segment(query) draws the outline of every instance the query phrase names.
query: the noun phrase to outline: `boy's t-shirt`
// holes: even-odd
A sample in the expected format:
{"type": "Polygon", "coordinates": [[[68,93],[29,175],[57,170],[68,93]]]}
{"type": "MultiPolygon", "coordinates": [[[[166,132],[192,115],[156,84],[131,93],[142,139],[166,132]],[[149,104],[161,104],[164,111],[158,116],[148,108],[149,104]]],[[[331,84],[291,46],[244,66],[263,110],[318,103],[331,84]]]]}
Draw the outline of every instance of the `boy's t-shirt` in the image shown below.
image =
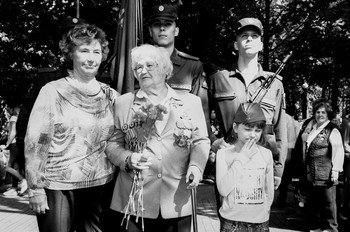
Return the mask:
{"type": "Polygon", "coordinates": [[[273,160],[271,151],[258,145],[258,151],[250,160],[243,164],[239,161],[235,160],[235,156],[239,154],[233,152],[234,147],[223,149],[218,151],[216,164],[217,172],[217,183],[218,189],[223,198],[222,206],[219,211],[221,216],[229,220],[253,223],[261,223],[269,220],[269,213],[274,194],[273,175],[273,160]],[[226,160],[231,160],[231,163],[230,163],[226,160]]]}

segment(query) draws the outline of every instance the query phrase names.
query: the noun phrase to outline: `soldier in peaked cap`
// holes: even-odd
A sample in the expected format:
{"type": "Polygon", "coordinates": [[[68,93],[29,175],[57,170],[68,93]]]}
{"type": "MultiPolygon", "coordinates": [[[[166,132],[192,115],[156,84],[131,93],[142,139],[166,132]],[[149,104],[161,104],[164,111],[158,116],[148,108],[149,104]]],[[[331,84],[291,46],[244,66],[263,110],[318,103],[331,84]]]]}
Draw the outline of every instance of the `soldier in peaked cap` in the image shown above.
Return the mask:
{"type": "Polygon", "coordinates": [[[236,23],[234,27],[235,33],[236,36],[240,34],[240,33],[249,28],[255,30],[261,37],[263,33],[263,28],[262,24],[260,20],[256,18],[243,18],[236,23]]]}
{"type": "Polygon", "coordinates": [[[173,72],[172,77],[168,80],[168,84],[173,88],[179,91],[191,92],[201,98],[203,110],[206,118],[208,132],[210,132],[209,108],[208,97],[208,88],[204,71],[203,66],[198,57],[192,56],[180,51],[175,48],[175,39],[179,34],[179,28],[176,23],[178,18],[177,9],[175,6],[166,4],[164,5],[158,5],[151,8],[148,22],[150,35],[155,45],[163,47],[168,51],[171,60],[173,64],[173,72]]]}
{"type": "Polygon", "coordinates": [[[177,20],[178,20],[177,9],[176,7],[171,5],[166,4],[164,5],[158,5],[151,8],[150,23],[152,23],[157,20],[164,19],[162,20],[167,20],[173,22],[177,20]]]}
{"type": "Polygon", "coordinates": [[[262,147],[258,142],[262,135],[266,123],[266,119],[263,111],[258,103],[242,103],[239,106],[235,115],[233,130],[235,135],[235,139],[232,146],[218,151],[216,163],[216,182],[218,190],[222,198],[222,205],[219,209],[220,217],[220,231],[230,231],[224,228],[234,228],[238,231],[246,231],[248,227],[253,231],[269,231],[269,213],[274,197],[273,162],[272,153],[269,149],[262,147]]]}
{"type": "MultiPolygon", "coordinates": [[[[234,47],[238,54],[238,61],[232,65],[232,70],[221,70],[209,77],[210,96],[213,96],[213,105],[211,106],[216,112],[216,116],[219,123],[220,131],[219,139],[213,142],[212,147],[214,151],[228,146],[226,139],[230,137],[232,125],[237,111],[241,103],[250,102],[253,95],[257,92],[268,76],[274,74],[270,72],[264,71],[258,61],[258,54],[262,51],[263,45],[262,41],[263,27],[259,19],[255,18],[243,18],[235,23],[234,28],[235,32],[234,47]]],[[[265,96],[260,103],[266,118],[266,128],[263,134],[265,142],[264,146],[272,151],[275,160],[274,171],[275,188],[277,189],[281,181],[283,171],[283,167],[287,153],[287,126],[284,99],[284,90],[281,76],[275,80],[265,96]]]]}

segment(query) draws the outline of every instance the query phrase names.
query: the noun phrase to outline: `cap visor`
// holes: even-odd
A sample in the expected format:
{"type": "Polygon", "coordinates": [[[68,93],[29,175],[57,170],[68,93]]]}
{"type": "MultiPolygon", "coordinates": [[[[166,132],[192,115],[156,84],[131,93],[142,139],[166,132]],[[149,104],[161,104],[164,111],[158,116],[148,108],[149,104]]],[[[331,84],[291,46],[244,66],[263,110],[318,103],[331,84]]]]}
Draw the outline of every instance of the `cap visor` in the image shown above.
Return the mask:
{"type": "Polygon", "coordinates": [[[250,29],[255,31],[261,35],[262,35],[262,31],[259,27],[252,25],[246,25],[248,26],[244,26],[239,29],[236,34],[238,35],[244,31],[245,30],[250,29]]]}
{"type": "Polygon", "coordinates": [[[152,22],[159,20],[164,20],[173,22],[176,21],[176,18],[172,17],[168,16],[170,17],[166,16],[158,16],[160,17],[156,17],[152,19],[152,22]]]}

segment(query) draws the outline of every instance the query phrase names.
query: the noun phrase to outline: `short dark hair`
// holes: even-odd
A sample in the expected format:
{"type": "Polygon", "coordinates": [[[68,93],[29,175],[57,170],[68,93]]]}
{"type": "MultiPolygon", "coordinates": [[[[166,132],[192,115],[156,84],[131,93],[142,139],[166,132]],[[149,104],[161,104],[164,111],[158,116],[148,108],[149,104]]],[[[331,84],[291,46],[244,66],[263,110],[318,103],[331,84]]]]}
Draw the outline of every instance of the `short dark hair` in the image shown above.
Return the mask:
{"type": "Polygon", "coordinates": [[[94,39],[98,40],[101,45],[102,51],[102,61],[106,60],[109,52],[108,43],[105,32],[97,26],[89,24],[83,24],[77,25],[73,28],[69,30],[67,34],[63,36],[62,40],[59,43],[60,48],[68,65],[72,65],[72,61],[71,54],[76,46],[79,46],[85,43],[90,43],[94,39]]]}

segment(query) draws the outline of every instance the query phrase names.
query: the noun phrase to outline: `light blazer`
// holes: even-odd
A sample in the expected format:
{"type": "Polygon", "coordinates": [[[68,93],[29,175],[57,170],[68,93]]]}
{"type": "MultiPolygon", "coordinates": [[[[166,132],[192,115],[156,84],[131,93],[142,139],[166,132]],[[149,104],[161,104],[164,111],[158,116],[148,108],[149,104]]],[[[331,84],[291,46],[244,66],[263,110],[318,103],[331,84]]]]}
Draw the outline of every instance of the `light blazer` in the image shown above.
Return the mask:
{"type": "MultiPolygon", "coordinates": [[[[190,190],[186,189],[188,185],[185,181],[187,171],[189,166],[193,165],[199,168],[203,174],[210,148],[210,142],[208,138],[206,125],[201,103],[200,98],[190,93],[178,92],[168,87],[172,95],[170,107],[168,111],[169,116],[164,129],[161,133],[157,132],[153,133],[147,144],[146,152],[150,152],[152,159],[152,163],[149,169],[143,171],[144,183],[144,218],[157,218],[161,209],[161,214],[163,218],[173,218],[185,216],[192,214],[191,209],[190,190]],[[193,141],[190,148],[185,147],[181,147],[175,143],[174,131],[176,127],[176,123],[180,121],[184,114],[187,114],[193,127],[193,131],[192,135],[193,141]]],[[[122,126],[126,124],[129,125],[133,118],[135,112],[146,102],[146,98],[138,98],[135,93],[128,93],[116,99],[115,106],[115,124],[117,132],[116,146],[112,155],[109,156],[111,162],[120,167],[121,170],[118,176],[115,187],[111,205],[111,209],[121,212],[124,212],[132,186],[132,179],[131,175],[125,171],[125,159],[132,152],[126,149],[125,134],[122,130],[122,126]]]]}

